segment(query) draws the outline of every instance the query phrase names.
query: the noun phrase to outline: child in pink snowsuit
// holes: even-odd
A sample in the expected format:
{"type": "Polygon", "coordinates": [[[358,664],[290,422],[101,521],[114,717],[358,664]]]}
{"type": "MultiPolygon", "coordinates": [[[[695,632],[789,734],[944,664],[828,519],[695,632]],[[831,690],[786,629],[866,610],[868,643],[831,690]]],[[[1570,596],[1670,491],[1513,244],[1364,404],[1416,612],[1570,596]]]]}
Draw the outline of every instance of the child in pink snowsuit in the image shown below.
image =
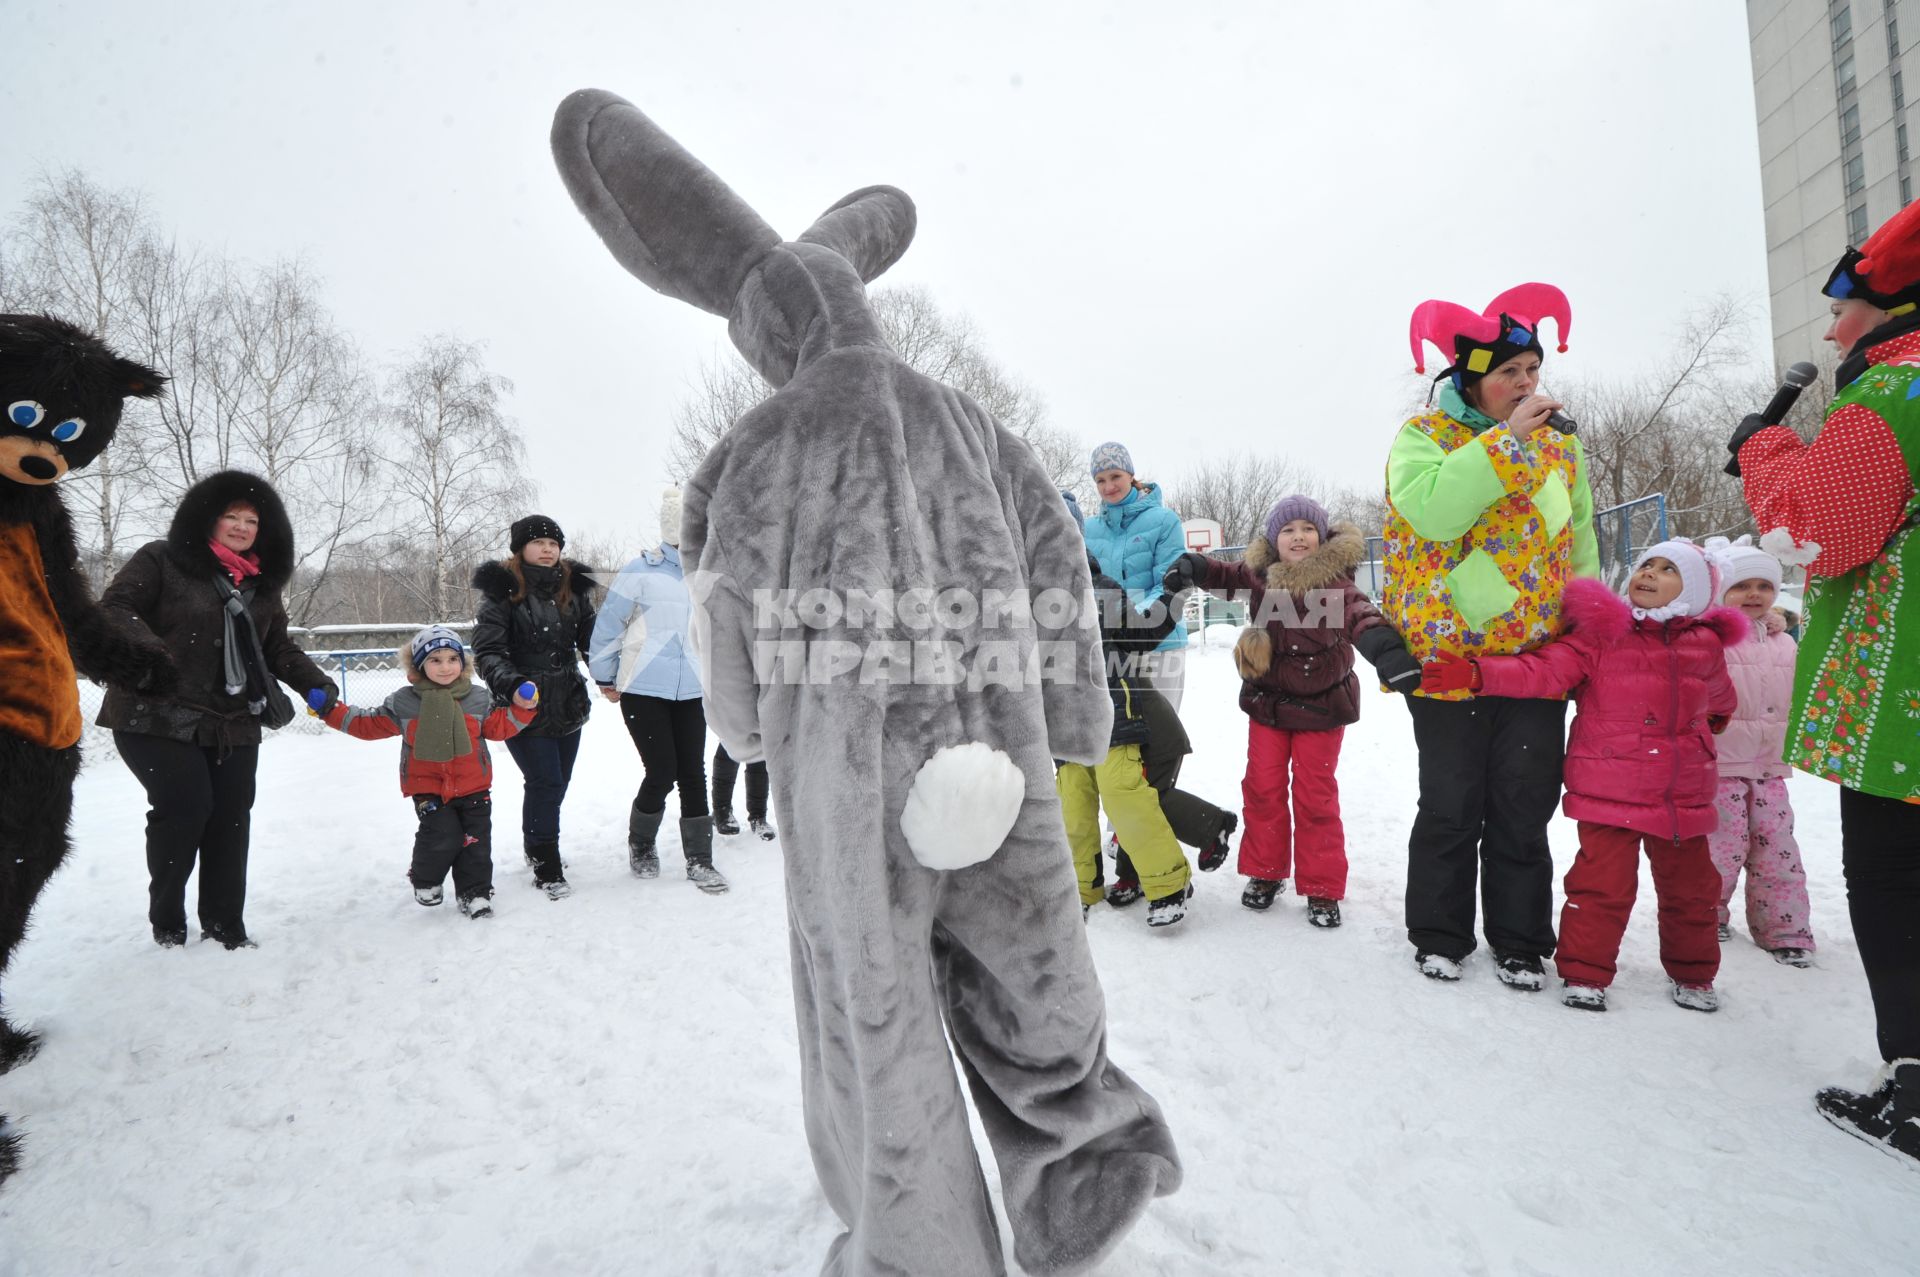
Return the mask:
{"type": "Polygon", "coordinates": [[[1624,600],[1595,579],[1571,581],[1562,602],[1568,632],[1532,653],[1467,660],[1447,654],[1423,667],[1423,687],[1431,691],[1471,690],[1495,697],[1549,697],[1571,693],[1577,707],[1566,752],[1563,811],[1578,822],[1580,850],[1567,875],[1556,963],[1565,986],[1562,1002],[1578,1009],[1602,1011],[1638,885],[1639,851],[1645,847],[1657,895],[1661,960],[1678,1006],[1703,1011],[1718,1010],[1714,981],[1720,961],[1715,922],[1720,883],[1706,840],[1717,824],[1715,736],[1737,707],[1724,650],[1744,640],[1752,628],[1744,614],[1714,605],[1720,594],[1718,571],[1705,552],[1679,538],[1649,547],[1634,565],[1624,600]]]}
{"type": "Polygon", "coordinates": [[[1814,946],[1805,873],[1793,831],[1794,818],[1785,781],[1790,769],[1783,759],[1798,648],[1774,606],[1782,576],[1780,561],[1744,536],[1733,542],[1715,537],[1706,543],[1728,585],[1722,602],[1748,616],[1752,628],[1746,639],[1726,650],[1729,670],[1740,704],[1718,744],[1718,828],[1709,838],[1710,851],[1722,879],[1719,915],[1719,939],[1730,940],[1728,907],[1744,866],[1746,873],[1746,919],[1753,941],[1785,965],[1809,967],[1814,946]]]}

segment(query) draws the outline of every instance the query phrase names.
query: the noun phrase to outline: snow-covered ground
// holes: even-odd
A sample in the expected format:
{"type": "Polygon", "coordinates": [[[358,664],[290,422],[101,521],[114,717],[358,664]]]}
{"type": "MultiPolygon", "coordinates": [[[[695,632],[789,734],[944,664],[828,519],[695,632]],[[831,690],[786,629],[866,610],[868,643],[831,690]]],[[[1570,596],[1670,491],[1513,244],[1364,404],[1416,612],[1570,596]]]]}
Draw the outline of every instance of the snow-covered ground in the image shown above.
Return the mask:
{"type": "MultiPolygon", "coordinates": [[[[517,849],[518,772],[497,753],[497,916],[479,923],[413,904],[403,877],[413,819],[394,786],[395,744],[292,735],[262,749],[248,920],[258,951],[158,950],[147,935],[140,790],[117,761],[102,757],[81,779],[75,855],[47,892],[6,989],[11,1013],[46,1032],[44,1052],[0,1081],[0,1105],[28,1134],[25,1169],[0,1194],[0,1274],[431,1272],[717,1274],[814,1273],[838,1225],[818,1193],[802,1135],[778,847],[721,839],[717,857],[736,889],[710,898],[675,876],[640,883],[625,872],[623,826],[639,765],[614,713],[601,704],[589,726],[564,823],[574,897],[555,903],[529,888],[517,849]]],[[[1725,1010],[1705,1016],[1671,1006],[1656,962],[1650,883],[1629,932],[1611,1012],[1598,1017],[1500,987],[1479,955],[1461,986],[1437,986],[1414,971],[1400,925],[1405,839],[1415,803],[1413,746],[1404,708],[1371,694],[1341,768],[1354,880],[1343,930],[1311,931],[1295,898],[1265,916],[1241,909],[1232,866],[1204,877],[1186,923],[1150,934],[1143,909],[1097,909],[1089,925],[1110,1008],[1112,1055],[1165,1105],[1186,1162],[1186,1186],[1151,1208],[1104,1273],[1910,1274],[1920,1269],[1920,1176],[1826,1126],[1809,1101],[1823,1083],[1865,1084],[1876,1064],[1868,999],[1843,908],[1834,788],[1794,780],[1821,950],[1814,970],[1778,967],[1737,929],[1722,971],[1725,1010]]],[[[1185,704],[1196,747],[1185,786],[1236,807],[1245,736],[1229,657],[1218,649],[1193,662],[1185,704]]],[[[1562,869],[1574,850],[1570,824],[1553,831],[1562,869]]]]}

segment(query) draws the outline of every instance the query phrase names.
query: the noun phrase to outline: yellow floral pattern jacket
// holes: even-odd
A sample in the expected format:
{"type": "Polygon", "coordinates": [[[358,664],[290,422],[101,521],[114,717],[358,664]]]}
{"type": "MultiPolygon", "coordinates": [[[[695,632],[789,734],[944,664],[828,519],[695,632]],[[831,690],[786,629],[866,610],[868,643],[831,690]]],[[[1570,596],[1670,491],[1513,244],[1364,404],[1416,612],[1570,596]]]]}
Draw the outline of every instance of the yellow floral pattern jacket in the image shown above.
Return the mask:
{"type": "MultiPolygon", "coordinates": [[[[1437,409],[1408,420],[1397,436],[1387,464],[1388,517],[1385,528],[1383,613],[1416,658],[1426,662],[1442,650],[1466,656],[1518,653],[1539,645],[1558,633],[1561,597],[1572,577],[1599,575],[1598,549],[1593,529],[1593,500],[1579,437],[1543,427],[1525,441],[1468,406],[1451,386],[1445,386],[1437,409]]],[[[1441,699],[1465,699],[1468,692],[1437,693],[1441,699]]]]}

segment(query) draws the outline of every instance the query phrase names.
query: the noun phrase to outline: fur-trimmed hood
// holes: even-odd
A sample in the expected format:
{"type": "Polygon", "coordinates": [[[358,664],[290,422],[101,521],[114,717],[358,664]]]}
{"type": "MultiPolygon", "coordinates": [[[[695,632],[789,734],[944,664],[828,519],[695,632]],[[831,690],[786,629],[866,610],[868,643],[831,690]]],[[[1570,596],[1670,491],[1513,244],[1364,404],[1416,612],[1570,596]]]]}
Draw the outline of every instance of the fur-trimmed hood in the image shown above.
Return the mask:
{"type": "Polygon", "coordinates": [[[1264,574],[1267,589],[1294,593],[1330,587],[1351,576],[1365,559],[1365,537],[1356,525],[1344,521],[1333,524],[1329,538],[1298,563],[1288,563],[1279,559],[1265,533],[1257,534],[1247,546],[1243,561],[1252,572],[1264,574]]]}
{"type": "MultiPolygon", "coordinates": [[[[470,585],[488,597],[503,600],[511,600],[517,584],[512,572],[503,560],[485,560],[476,567],[470,585]]],[[[563,559],[571,574],[573,591],[577,594],[598,588],[599,584],[594,575],[595,570],[575,560],[563,559]]]]}
{"type": "Polygon", "coordinates": [[[259,515],[260,529],[251,551],[261,566],[261,587],[271,592],[283,588],[291,578],[296,563],[293,530],[285,506],[270,483],[262,476],[239,470],[226,470],[207,475],[192,486],[179,502],[166,538],[170,553],[188,570],[204,577],[220,570],[208,542],[215,523],[228,507],[241,500],[253,506],[259,515]]]}
{"type": "MultiPolygon", "coordinates": [[[[1614,642],[1632,630],[1636,622],[1629,603],[1600,580],[1593,578],[1576,578],[1568,583],[1563,596],[1562,615],[1569,629],[1588,633],[1607,642],[1614,642]]],[[[1659,624],[1706,627],[1715,632],[1723,648],[1730,648],[1746,640],[1752,633],[1752,622],[1744,613],[1732,608],[1717,605],[1698,617],[1683,617],[1659,624]]]]}

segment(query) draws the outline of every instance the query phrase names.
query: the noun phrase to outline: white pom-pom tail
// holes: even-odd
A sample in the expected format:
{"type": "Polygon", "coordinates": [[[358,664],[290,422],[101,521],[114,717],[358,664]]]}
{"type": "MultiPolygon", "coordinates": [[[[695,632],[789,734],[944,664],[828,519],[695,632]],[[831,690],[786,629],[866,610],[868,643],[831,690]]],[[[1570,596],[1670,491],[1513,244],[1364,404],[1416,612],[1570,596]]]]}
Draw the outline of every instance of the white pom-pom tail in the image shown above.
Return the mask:
{"type": "Polygon", "coordinates": [[[931,870],[955,870],[982,862],[997,852],[1014,826],[1027,793],[1024,774],[1007,754],[978,741],[941,749],[923,764],[910,787],[901,817],[901,829],[916,860],[931,870]]]}

